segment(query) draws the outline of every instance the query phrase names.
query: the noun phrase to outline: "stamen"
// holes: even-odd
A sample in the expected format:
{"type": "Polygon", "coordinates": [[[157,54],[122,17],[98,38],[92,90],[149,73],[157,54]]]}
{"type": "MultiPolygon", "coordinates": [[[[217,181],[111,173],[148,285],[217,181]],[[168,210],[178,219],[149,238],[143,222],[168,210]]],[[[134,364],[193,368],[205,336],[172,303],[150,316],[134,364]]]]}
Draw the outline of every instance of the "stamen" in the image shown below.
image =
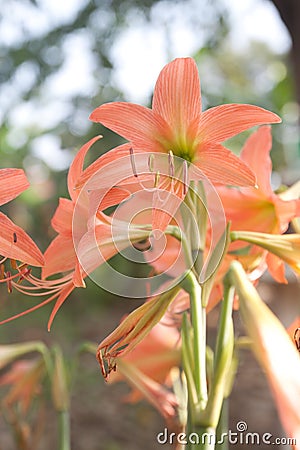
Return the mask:
{"type": "Polygon", "coordinates": [[[159,183],[160,176],[160,172],[158,170],[155,174],[154,187],[157,188],[159,183]]]}
{"type": "Polygon", "coordinates": [[[151,247],[151,243],[149,237],[138,242],[132,244],[135,249],[140,251],[143,252],[149,250],[151,247]]]}
{"type": "Polygon", "coordinates": [[[7,284],[8,293],[12,293],[12,288],[11,273],[12,272],[8,271],[5,273],[7,284]]]}
{"type": "Polygon", "coordinates": [[[0,280],[3,280],[4,278],[4,264],[1,263],[0,268],[0,280]]]}
{"type": "Polygon", "coordinates": [[[139,177],[138,176],[135,163],[133,148],[131,147],[129,151],[130,151],[130,159],[133,173],[135,177],[139,177]]]}
{"type": "Polygon", "coordinates": [[[17,235],[15,231],[13,234],[13,242],[16,243],[17,243],[17,235]]]}
{"type": "Polygon", "coordinates": [[[13,270],[17,270],[18,267],[17,266],[16,260],[12,259],[10,259],[10,263],[13,270]]]}
{"type": "Polygon", "coordinates": [[[183,194],[186,195],[188,191],[188,167],[186,159],[183,163],[183,185],[184,183],[183,190],[183,194]]]}
{"type": "Polygon", "coordinates": [[[171,149],[168,154],[169,171],[169,175],[172,179],[174,177],[175,173],[174,159],[174,155],[171,149]]]}
{"type": "Polygon", "coordinates": [[[31,268],[27,268],[29,269],[26,269],[22,272],[21,273],[19,279],[17,281],[18,284],[21,284],[22,280],[23,280],[29,276],[31,272],[31,268]]]}
{"type": "Polygon", "coordinates": [[[150,172],[153,172],[154,170],[154,156],[155,155],[151,154],[150,155],[148,158],[148,167],[150,172]]]}

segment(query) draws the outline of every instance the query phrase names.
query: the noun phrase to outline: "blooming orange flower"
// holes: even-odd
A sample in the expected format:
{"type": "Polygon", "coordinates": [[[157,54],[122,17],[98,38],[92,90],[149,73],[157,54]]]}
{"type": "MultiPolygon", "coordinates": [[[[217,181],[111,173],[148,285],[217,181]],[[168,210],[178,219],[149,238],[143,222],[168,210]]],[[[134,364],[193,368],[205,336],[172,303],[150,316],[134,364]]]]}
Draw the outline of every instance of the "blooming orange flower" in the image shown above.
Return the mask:
{"type": "MultiPolygon", "coordinates": [[[[219,187],[218,192],[224,207],[227,220],[231,222],[231,229],[234,231],[244,231],[272,233],[276,234],[285,232],[291,220],[300,215],[300,200],[284,200],[278,195],[273,192],[271,185],[271,180],[272,164],[269,156],[272,144],[271,131],[269,126],[263,126],[250,136],[246,142],[241,154],[241,158],[253,171],[257,177],[257,187],[242,187],[238,189],[234,188],[219,187]]],[[[268,254],[267,259],[268,267],[273,277],[280,282],[286,282],[283,263],[276,257],[268,254]]],[[[244,245],[240,243],[233,243],[230,247],[230,252],[239,249],[244,245]]],[[[250,252],[254,257],[260,250],[252,248],[250,252]]],[[[241,263],[244,256],[240,255],[241,263]]]]}
{"type": "MultiPolygon", "coordinates": [[[[181,158],[189,163],[193,163],[201,172],[190,169],[188,177],[184,168],[180,185],[172,180],[176,175],[171,164],[169,172],[171,180],[164,189],[173,193],[173,205],[169,206],[167,214],[157,211],[161,209],[158,199],[154,199],[155,210],[153,220],[153,227],[161,229],[165,228],[186,192],[185,186],[188,179],[199,178],[200,173],[214,182],[233,185],[255,185],[255,175],[241,160],[221,144],[225,140],[247,129],[259,124],[280,122],[280,118],[275,114],[257,106],[238,104],[230,104],[218,106],[202,112],[201,105],[200,83],[196,64],[192,58],[179,58],[166,65],[158,77],[153,96],[152,109],[134,104],[122,102],[107,103],[94,110],[90,117],[93,121],[101,123],[122,136],[131,143],[134,153],[144,152],[174,155],[181,158]]],[[[101,168],[102,162],[100,158],[97,164],[85,173],[80,183],[84,184],[95,170],[101,168]]],[[[120,150],[116,149],[109,152],[105,157],[115,160],[120,150]]],[[[95,180],[99,186],[103,185],[102,172],[95,180]]],[[[120,163],[120,169],[124,171],[124,162],[120,163]]]]}
{"type": "Polygon", "coordinates": [[[53,239],[45,253],[45,265],[42,270],[42,280],[27,272],[24,277],[30,285],[20,285],[12,280],[11,286],[25,294],[33,296],[39,296],[50,295],[47,299],[35,306],[0,323],[5,323],[16,318],[33,311],[44,305],[56,300],[48,322],[49,329],[58,310],[75,287],[85,287],[84,278],[105,261],[130,244],[130,240],[137,241],[144,239],[149,235],[151,230],[129,229],[127,224],[117,223],[117,231],[111,220],[102,210],[119,203],[131,193],[127,190],[113,187],[105,193],[96,191],[89,193],[85,190],[74,189],[83,171],[84,159],[89,148],[101,137],[97,136],[85,144],[78,152],[71,165],[68,175],[68,188],[71,199],[61,198],[57,209],[51,221],[53,228],[58,232],[58,236],[53,239]],[[63,273],[67,274],[54,280],[46,280],[47,277],[63,273]],[[92,214],[93,221],[89,220],[92,214]],[[97,201],[101,197],[100,203],[97,201]]]}
{"type": "Polygon", "coordinates": [[[171,149],[174,154],[198,166],[208,178],[215,182],[219,182],[227,184],[248,185],[255,185],[255,177],[245,164],[219,143],[247,129],[259,124],[280,122],[280,118],[276,115],[257,106],[232,104],[218,106],[201,113],[201,100],[200,85],[197,67],[193,59],[189,58],[179,58],[166,65],[160,74],[156,84],[153,96],[152,110],[135,104],[119,102],[105,104],[97,108],[90,116],[91,120],[101,123],[130,141],[135,148],[150,152],[161,152],[168,153],[171,149]]]}

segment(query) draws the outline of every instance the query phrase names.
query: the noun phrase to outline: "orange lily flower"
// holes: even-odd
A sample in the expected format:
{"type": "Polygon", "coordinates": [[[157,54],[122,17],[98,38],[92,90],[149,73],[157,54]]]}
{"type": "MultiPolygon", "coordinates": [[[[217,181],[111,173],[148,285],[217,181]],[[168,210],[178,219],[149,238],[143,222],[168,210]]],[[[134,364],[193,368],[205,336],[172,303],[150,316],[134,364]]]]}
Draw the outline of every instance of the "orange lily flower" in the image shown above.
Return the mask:
{"type": "MultiPolygon", "coordinates": [[[[33,266],[41,266],[44,264],[44,260],[43,256],[38,248],[31,238],[20,227],[16,225],[4,214],[0,212],[0,225],[1,229],[0,244],[0,252],[4,258],[1,262],[2,263],[8,258],[32,265],[33,266]]],[[[7,168],[7,169],[0,169],[0,205],[3,205],[18,196],[18,195],[29,187],[29,183],[22,169],[7,168]]]]}
{"type": "MultiPolygon", "coordinates": [[[[269,156],[272,144],[271,131],[269,126],[261,127],[247,140],[241,153],[241,158],[253,171],[257,177],[257,187],[244,187],[237,189],[233,188],[219,187],[218,192],[224,207],[227,220],[231,222],[231,230],[236,231],[245,231],[271,233],[284,233],[287,229],[290,222],[296,217],[300,216],[300,200],[292,199],[285,200],[273,192],[270,181],[271,181],[272,164],[269,156]]],[[[264,253],[256,247],[252,247],[247,258],[251,255],[255,258],[260,253],[263,260],[267,255],[267,262],[269,270],[273,277],[279,282],[286,283],[283,263],[277,258],[269,254],[264,253]]],[[[242,248],[243,244],[234,242],[230,247],[229,251],[235,251],[242,248]]],[[[238,255],[240,262],[247,256],[242,255],[238,255]]]]}
{"type": "Polygon", "coordinates": [[[271,128],[268,126],[261,127],[249,137],[244,146],[241,153],[241,160],[251,168],[256,175],[257,179],[257,187],[241,187],[240,189],[221,187],[217,189],[222,201],[227,219],[231,222],[231,230],[253,231],[271,233],[282,233],[286,231],[291,220],[295,217],[300,216],[300,200],[284,200],[272,191],[271,182],[272,165],[270,157],[270,153],[272,145],[271,128]]]}
{"type": "MultiPolygon", "coordinates": [[[[130,142],[135,153],[146,152],[151,153],[172,154],[186,161],[193,164],[178,187],[171,179],[164,189],[170,192],[175,191],[178,198],[170,208],[167,215],[162,219],[159,212],[154,214],[153,227],[161,229],[165,227],[185,195],[187,179],[199,178],[199,172],[201,178],[207,177],[214,183],[237,185],[255,185],[255,175],[241,160],[220,143],[253,126],[268,123],[276,123],[282,121],[277,115],[257,106],[238,104],[221,105],[202,112],[201,107],[201,97],[199,77],[197,67],[193,59],[189,58],[178,58],[164,67],[159,76],[155,87],[151,109],[139,105],[122,102],[107,103],[94,110],[90,117],[94,122],[99,122],[122,136],[130,142]],[[192,170],[193,165],[201,170],[192,170]]],[[[116,160],[118,150],[111,150],[105,157],[116,160]]],[[[87,171],[81,180],[81,185],[87,181],[92,172],[87,171]]],[[[95,180],[100,186],[103,181],[100,174],[95,180]]],[[[160,209],[159,201],[155,198],[156,209],[160,209]]],[[[170,178],[173,179],[173,168],[171,163],[170,178]]],[[[102,164],[99,158],[98,168],[102,164]]]]}
{"type": "MultiPolygon", "coordinates": [[[[53,227],[59,234],[50,244],[45,253],[45,265],[42,270],[42,280],[30,274],[28,270],[20,275],[31,285],[21,285],[17,282],[11,281],[11,286],[23,293],[32,296],[38,296],[51,295],[47,299],[31,308],[8,319],[1,321],[2,324],[35,310],[55,300],[56,301],[50,316],[48,324],[49,329],[58,310],[75,287],[85,287],[83,279],[86,275],[78,260],[75,246],[88,231],[88,225],[90,206],[90,195],[85,191],[81,191],[75,188],[77,182],[83,171],[84,159],[89,148],[101,137],[97,136],[85,144],[79,151],[73,161],[68,174],[68,188],[71,199],[61,198],[57,209],[51,222],[53,227]],[[51,280],[47,280],[44,278],[63,272],[69,272],[59,279],[51,280]],[[75,208],[76,210],[76,226],[74,226],[73,219],[75,208]]],[[[119,202],[128,196],[128,192],[114,187],[103,196],[100,207],[104,209],[119,202]]],[[[106,217],[104,214],[99,213],[97,217],[97,225],[106,217]]],[[[117,252],[116,248],[113,253],[107,255],[107,259],[117,252]]]]}
{"type": "Polygon", "coordinates": [[[256,106],[248,105],[229,104],[220,106],[201,112],[201,100],[200,85],[197,67],[193,59],[189,58],[178,58],[164,67],[160,74],[156,84],[153,96],[152,109],[129,103],[117,102],[105,104],[97,108],[90,116],[91,120],[101,123],[130,141],[138,149],[149,152],[159,152],[168,153],[171,149],[174,154],[198,166],[208,178],[215,182],[219,182],[227,184],[248,185],[255,185],[255,178],[247,166],[228,150],[219,144],[223,141],[253,126],[265,123],[274,123],[282,121],[277,115],[256,106]]]}

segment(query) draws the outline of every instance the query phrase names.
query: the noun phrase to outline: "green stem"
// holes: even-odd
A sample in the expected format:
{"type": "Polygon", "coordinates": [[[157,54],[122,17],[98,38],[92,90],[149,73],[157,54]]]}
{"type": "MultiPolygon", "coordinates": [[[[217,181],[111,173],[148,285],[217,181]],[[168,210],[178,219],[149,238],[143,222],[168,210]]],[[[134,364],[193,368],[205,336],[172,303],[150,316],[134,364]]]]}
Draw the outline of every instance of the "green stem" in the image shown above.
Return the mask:
{"type": "Polygon", "coordinates": [[[187,275],[183,283],[183,286],[190,295],[191,317],[194,339],[194,346],[193,351],[194,355],[194,372],[195,386],[198,398],[200,409],[204,409],[206,405],[207,401],[206,365],[206,334],[204,317],[205,315],[201,303],[201,287],[197,281],[195,275],[190,271],[187,275]]]}
{"type": "Polygon", "coordinates": [[[224,400],[219,421],[217,429],[217,438],[216,443],[215,450],[227,450],[229,449],[228,442],[228,436],[227,438],[228,430],[228,399],[224,399],[224,400]]]}
{"type": "Polygon", "coordinates": [[[70,428],[70,418],[69,411],[61,411],[58,413],[59,427],[59,450],[71,450],[70,428]]]}

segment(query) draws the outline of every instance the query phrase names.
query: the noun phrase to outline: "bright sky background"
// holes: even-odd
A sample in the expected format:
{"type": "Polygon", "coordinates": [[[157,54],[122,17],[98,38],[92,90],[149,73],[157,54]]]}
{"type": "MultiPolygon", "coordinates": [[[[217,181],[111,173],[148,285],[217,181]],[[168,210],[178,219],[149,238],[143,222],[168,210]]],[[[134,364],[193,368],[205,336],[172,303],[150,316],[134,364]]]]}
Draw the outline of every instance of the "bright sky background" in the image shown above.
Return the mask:
{"type": "MultiPolygon", "coordinates": [[[[142,22],[124,32],[120,35],[112,49],[115,60],[116,68],[115,82],[120,87],[128,100],[141,103],[146,101],[152,93],[155,81],[162,67],[169,61],[166,40],[162,22],[159,17],[164,16],[164,5],[157,5],[153,10],[153,17],[156,24],[155,28],[149,24],[142,22]]],[[[247,48],[250,40],[260,40],[268,44],[273,51],[280,53],[284,52],[290,47],[290,38],[278,15],[277,10],[268,0],[222,0],[228,8],[231,24],[231,40],[234,47],[241,51],[247,48]]],[[[184,1],[181,6],[173,9],[170,29],[172,40],[172,56],[177,57],[191,55],[198,49],[202,38],[187,24],[189,15],[201,10],[199,0],[184,1]]]]}
{"type": "MultiPolygon", "coordinates": [[[[116,69],[112,82],[123,92],[126,100],[144,104],[148,101],[160,70],[171,58],[192,55],[200,46],[204,38],[191,25],[192,20],[201,14],[201,2],[197,0],[185,0],[171,7],[169,2],[162,2],[152,7],[151,22],[147,22],[141,17],[134,17],[127,29],[119,34],[111,50],[116,69]],[[166,39],[166,23],[168,31],[168,39],[166,39]]],[[[97,74],[97,79],[92,76],[95,67],[91,51],[91,42],[88,32],[79,32],[66,39],[63,46],[64,64],[60,71],[49,78],[44,90],[42,99],[19,104],[11,109],[8,104],[35,82],[35,73],[29,62],[22,65],[17,72],[13,81],[0,92],[0,103],[3,107],[3,114],[8,111],[11,128],[9,139],[17,146],[22,146],[26,137],[22,129],[33,126],[45,128],[53,126],[66,118],[70,110],[69,98],[78,94],[93,98],[101,81],[101,73],[97,74]]],[[[230,38],[235,48],[245,52],[250,39],[262,40],[278,53],[284,52],[289,48],[290,39],[286,30],[279,18],[276,10],[268,0],[222,0],[228,8],[230,20],[232,24],[230,38]]],[[[41,11],[32,13],[28,10],[28,6],[20,7],[20,2],[10,1],[2,4],[9,19],[2,25],[1,38],[4,43],[17,43],[24,38],[24,33],[37,37],[41,36],[54,25],[67,22],[87,0],[40,0],[41,11]]],[[[61,149],[59,137],[45,135],[34,140],[32,147],[33,153],[42,159],[52,168],[60,170],[68,167],[73,153],[61,149]]],[[[81,116],[74,112],[74,132],[89,127],[88,112],[81,112],[81,116]]],[[[97,20],[100,26],[109,26],[109,18],[102,13],[97,20]]],[[[49,59],[54,56],[49,48],[49,59]]]]}

